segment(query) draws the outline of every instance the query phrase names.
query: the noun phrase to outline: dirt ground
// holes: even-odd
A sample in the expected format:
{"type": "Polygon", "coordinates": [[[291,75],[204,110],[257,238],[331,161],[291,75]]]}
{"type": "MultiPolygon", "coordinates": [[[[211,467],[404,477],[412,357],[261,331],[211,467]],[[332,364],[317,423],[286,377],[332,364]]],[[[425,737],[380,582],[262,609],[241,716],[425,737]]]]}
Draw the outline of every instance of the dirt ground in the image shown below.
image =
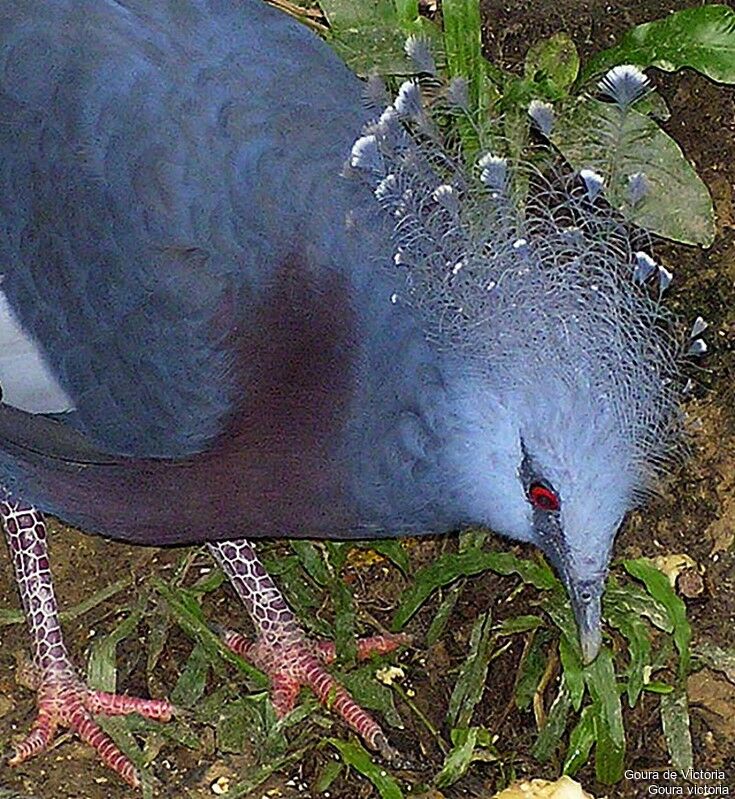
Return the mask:
{"type": "MultiPolygon", "coordinates": [[[[735,92],[689,71],[674,75],[648,70],[672,112],[665,126],[693,162],[714,196],[718,223],[717,239],[709,250],[665,244],[656,246],[658,257],[676,274],[669,301],[689,323],[701,314],[710,324],[706,337],[710,350],[694,376],[696,386],[687,407],[693,433],[692,457],[672,474],[659,497],[628,520],[616,543],[616,557],[686,553],[704,570],[704,591],[686,603],[696,642],[735,646],[735,223],[735,92]]],[[[698,3],[679,0],[579,1],[483,0],[486,53],[500,66],[517,69],[529,44],[560,30],[571,34],[584,58],[607,46],[631,26],[698,3]]],[[[417,644],[400,658],[410,677],[415,702],[432,723],[441,729],[458,667],[465,655],[474,619],[490,606],[497,607],[497,618],[529,611],[526,592],[505,603],[515,581],[487,574],[467,584],[444,638],[428,649],[422,641],[437,605],[430,601],[409,626],[417,644]]],[[[166,577],[182,553],[123,546],[54,525],[52,537],[53,564],[61,607],[71,606],[125,574],[143,580],[153,570],[166,577]]],[[[116,799],[134,795],[102,766],[91,751],[66,735],[52,751],[13,770],[0,761],[0,799],[116,799]]],[[[518,775],[556,777],[559,763],[540,766],[529,755],[536,731],[533,714],[508,705],[521,652],[519,643],[493,662],[476,721],[494,732],[500,750],[511,754],[518,775]]],[[[695,768],[725,770],[731,795],[735,790],[735,693],[725,679],[709,673],[690,683],[695,768]]],[[[218,777],[228,774],[236,782],[238,771],[253,764],[253,754],[220,754],[210,746],[198,751],[167,745],[155,760],[163,797],[214,797],[211,786],[218,777]]],[[[28,729],[34,715],[34,695],[16,683],[16,656],[28,646],[23,625],[0,627],[0,749],[4,751],[28,729]]],[[[641,770],[665,767],[667,757],[654,696],[630,710],[624,707],[628,744],[626,768],[641,770]]],[[[350,575],[358,606],[387,625],[406,582],[397,571],[378,564],[357,566],[350,575]]],[[[250,796],[288,799],[312,795],[309,782],[330,754],[314,750],[285,772],[256,789],[250,796]]],[[[407,728],[395,734],[395,744],[410,751],[425,767],[400,775],[417,787],[441,766],[441,751],[412,714],[403,713],[407,728]]],[[[97,607],[66,628],[67,646],[80,665],[91,639],[114,628],[120,610],[114,599],[97,607]]],[[[144,641],[131,638],[118,648],[119,686],[123,691],[146,693],[144,641]]],[[[501,775],[496,765],[476,763],[463,780],[442,794],[450,799],[491,796],[501,775]]],[[[245,616],[227,586],[214,593],[206,613],[231,626],[246,626],[245,616]]],[[[635,797],[648,795],[641,781],[625,780],[613,788],[595,784],[593,767],[587,767],[578,777],[595,796],[635,797]]],[[[182,633],[174,634],[161,665],[161,690],[174,679],[192,644],[182,633]]],[[[455,538],[428,538],[410,546],[412,571],[456,546],[455,538]]],[[[377,795],[364,779],[342,777],[329,788],[332,799],[359,799],[377,795]]],[[[0,609],[19,606],[8,558],[0,551],[0,609]]],[[[237,686],[239,677],[229,672],[217,678],[237,686]]],[[[345,736],[345,728],[335,723],[332,733],[345,736]]],[[[492,547],[509,548],[507,543],[495,538],[492,547]]],[[[442,793],[420,793],[438,799],[442,793]]]]}

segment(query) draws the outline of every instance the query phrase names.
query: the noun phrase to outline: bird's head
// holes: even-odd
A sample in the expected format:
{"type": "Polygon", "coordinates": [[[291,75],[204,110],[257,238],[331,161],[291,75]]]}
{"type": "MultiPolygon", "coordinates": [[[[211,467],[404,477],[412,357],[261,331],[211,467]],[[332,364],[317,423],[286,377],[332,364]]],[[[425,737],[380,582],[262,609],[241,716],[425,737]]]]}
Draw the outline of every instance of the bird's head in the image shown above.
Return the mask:
{"type": "Polygon", "coordinates": [[[484,525],[509,538],[534,544],[542,551],[566,587],[577,623],[584,662],[594,660],[600,646],[601,600],[615,536],[626,512],[636,504],[644,477],[638,467],[634,451],[618,430],[615,416],[599,406],[581,386],[567,386],[548,379],[533,392],[512,391],[498,397],[491,386],[484,391],[476,382],[466,395],[460,413],[467,423],[466,435],[457,437],[450,464],[458,478],[458,492],[464,505],[462,513],[469,523],[484,525]]]}
{"type": "MultiPolygon", "coordinates": [[[[553,564],[570,594],[586,661],[593,658],[600,646],[600,601],[614,537],[626,512],[648,491],[681,436],[679,369],[683,343],[660,299],[672,276],[642,249],[647,243],[605,201],[605,180],[592,168],[574,172],[540,171],[487,152],[470,164],[445,145],[417,81],[408,81],[353,146],[348,167],[372,188],[375,199],[393,222],[393,263],[399,278],[393,301],[412,306],[422,318],[427,338],[451,365],[457,427],[447,438],[447,470],[456,475],[454,499],[463,521],[487,525],[501,534],[537,545],[553,564]]],[[[634,67],[612,69],[599,86],[622,115],[647,88],[647,79],[634,67]]],[[[651,186],[645,173],[627,175],[629,207],[641,202],[651,186]]],[[[463,106],[453,83],[446,88],[445,101],[463,106]]],[[[554,118],[547,113],[540,127],[548,132],[554,118]]]]}

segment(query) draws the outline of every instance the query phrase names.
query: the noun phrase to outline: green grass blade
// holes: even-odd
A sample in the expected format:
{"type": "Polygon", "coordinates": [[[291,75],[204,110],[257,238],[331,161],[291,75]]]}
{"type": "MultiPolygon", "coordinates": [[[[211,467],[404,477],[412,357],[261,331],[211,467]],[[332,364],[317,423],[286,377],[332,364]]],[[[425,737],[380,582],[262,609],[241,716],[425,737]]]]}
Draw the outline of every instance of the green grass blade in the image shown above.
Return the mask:
{"type": "Polygon", "coordinates": [[[660,710],[663,730],[672,763],[679,771],[685,771],[693,767],[693,753],[687,695],[683,688],[667,694],[661,695],[660,710]]]}
{"type": "Polygon", "coordinates": [[[586,668],[585,675],[587,686],[593,701],[596,745],[595,756],[595,768],[598,781],[608,784],[614,784],[622,778],[625,754],[625,739],[620,698],[611,651],[604,645],[596,660],[586,668]]]}
{"type": "Polygon", "coordinates": [[[338,739],[330,738],[328,742],[337,749],[345,764],[353,768],[367,778],[375,787],[382,799],[404,799],[403,793],[394,778],[386,772],[384,768],[373,761],[369,753],[357,741],[343,741],[338,739]]]}
{"type": "Polygon", "coordinates": [[[595,741],[594,713],[592,706],[589,705],[583,709],[578,721],[571,733],[563,767],[563,773],[571,776],[575,775],[580,768],[586,764],[595,741]]]}
{"type": "Polygon", "coordinates": [[[437,788],[442,789],[452,785],[460,779],[467,771],[472,761],[472,755],[475,749],[477,734],[477,728],[458,730],[453,731],[462,734],[447,755],[440,771],[433,782],[437,788]]]}
{"type": "Polygon", "coordinates": [[[570,646],[566,637],[562,636],[559,641],[559,654],[565,681],[568,688],[573,709],[578,713],[584,697],[585,689],[585,683],[584,668],[581,660],[575,648],[570,646]]]}
{"type": "Polygon", "coordinates": [[[181,589],[175,589],[160,579],[154,577],[152,584],[165,600],[173,616],[184,632],[202,647],[212,661],[221,659],[233,666],[261,689],[269,684],[268,678],[261,672],[229,649],[205,621],[201,607],[191,595],[181,589]]]}
{"type": "Polygon", "coordinates": [[[490,570],[503,575],[518,574],[523,581],[542,589],[549,589],[561,585],[547,566],[517,558],[510,553],[496,552],[484,552],[473,548],[464,552],[446,554],[417,573],[414,583],[405,593],[393,621],[393,631],[401,630],[434,591],[453,582],[460,577],[468,577],[490,570]]]}
{"type": "Polygon", "coordinates": [[[447,717],[449,727],[468,728],[475,709],[480,700],[485,687],[493,640],[491,615],[489,611],[478,617],[473,626],[468,653],[460,671],[450,699],[447,717]]]}
{"type": "Polygon", "coordinates": [[[554,754],[560,742],[565,731],[569,712],[571,707],[571,700],[568,688],[563,679],[560,688],[553,702],[545,723],[532,749],[532,755],[540,762],[547,762],[554,754]]]}
{"type": "Polygon", "coordinates": [[[97,640],[93,643],[89,654],[87,666],[87,680],[90,687],[109,692],[114,692],[116,688],[117,666],[116,653],[117,645],[135,632],[142,618],[146,603],[145,597],[140,597],[132,611],[113,631],[103,638],[97,640]]]}
{"type": "Polygon", "coordinates": [[[192,707],[200,700],[204,693],[210,668],[210,658],[203,646],[196,643],[180,674],[176,684],[170,696],[171,702],[179,707],[188,708],[192,707]]]}

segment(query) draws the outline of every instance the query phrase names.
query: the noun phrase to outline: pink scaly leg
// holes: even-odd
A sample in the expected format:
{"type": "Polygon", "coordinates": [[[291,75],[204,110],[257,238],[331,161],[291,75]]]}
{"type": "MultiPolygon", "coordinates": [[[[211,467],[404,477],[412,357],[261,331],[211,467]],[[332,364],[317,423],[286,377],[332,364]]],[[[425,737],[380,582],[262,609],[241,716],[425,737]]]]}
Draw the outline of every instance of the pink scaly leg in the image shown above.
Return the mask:
{"type": "Polygon", "coordinates": [[[63,639],[49,564],[46,527],[42,513],[24,503],[7,497],[0,504],[0,512],[13,562],[22,603],[31,633],[34,665],[36,671],[38,716],[29,735],[16,749],[10,764],[18,764],[46,749],[51,743],[59,726],[71,728],[88,744],[96,750],[103,762],[131,786],[139,786],[139,777],[135,767],[93,720],[92,714],[118,715],[136,712],[156,720],[169,720],[174,707],[165,701],[141,699],[92,690],[80,679],[70,661],[63,639]]]}
{"type": "MultiPolygon", "coordinates": [[[[282,595],[257,557],[252,545],[244,539],[208,544],[210,551],[226,573],[243,602],[256,628],[257,638],[253,641],[233,632],[226,633],[225,641],[231,648],[268,674],[271,680],[272,700],[279,718],[293,709],[301,686],[309,686],[324,705],[338,713],[371,747],[392,760],[396,754],[389,745],[387,738],[375,720],[356,703],[349,694],[323,667],[335,659],[335,644],[312,642],[308,640],[282,595]]],[[[408,642],[407,635],[370,637],[358,643],[358,657],[365,660],[373,653],[387,653],[408,642]]]]}

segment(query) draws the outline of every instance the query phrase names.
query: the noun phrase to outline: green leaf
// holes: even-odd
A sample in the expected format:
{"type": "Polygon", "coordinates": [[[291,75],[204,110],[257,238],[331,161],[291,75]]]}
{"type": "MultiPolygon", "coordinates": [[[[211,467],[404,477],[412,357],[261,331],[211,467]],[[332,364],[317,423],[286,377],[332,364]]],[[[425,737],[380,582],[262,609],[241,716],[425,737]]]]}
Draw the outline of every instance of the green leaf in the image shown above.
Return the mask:
{"type": "Polygon", "coordinates": [[[465,583],[464,579],[458,579],[450,588],[445,595],[432,619],[430,626],[427,632],[426,639],[427,645],[431,646],[437,642],[441,637],[464,587],[465,583]]]}
{"type": "Polygon", "coordinates": [[[537,687],[546,667],[546,658],[545,646],[550,636],[547,630],[542,629],[535,635],[520,664],[518,677],[516,682],[515,695],[515,704],[518,709],[523,710],[531,706],[537,687]]]}
{"type": "Polygon", "coordinates": [[[714,212],[711,198],[706,187],[675,141],[664,132],[653,119],[632,109],[624,110],[614,104],[587,97],[560,104],[550,139],[575,170],[590,168],[603,175],[607,200],[633,223],[654,233],[680,242],[710,246],[715,234],[714,212]],[[645,173],[650,188],[645,197],[633,206],[628,201],[628,177],[639,172],[645,173]]]}
{"type": "Polygon", "coordinates": [[[87,681],[90,687],[109,692],[114,692],[116,687],[117,668],[116,651],[117,645],[135,632],[142,618],[145,605],[145,599],[141,597],[131,612],[113,631],[103,638],[97,640],[92,644],[88,658],[87,671],[87,681]]]}
{"type": "Polygon", "coordinates": [[[393,622],[393,631],[399,631],[418,610],[432,593],[438,588],[449,584],[461,576],[472,576],[488,570],[505,575],[517,573],[523,581],[542,589],[550,589],[561,585],[547,566],[520,559],[510,553],[498,552],[484,552],[473,548],[463,552],[444,555],[417,573],[413,585],[405,592],[393,622]]]}
{"type": "Polygon", "coordinates": [[[614,669],[612,652],[604,645],[597,657],[585,670],[586,683],[593,701],[594,723],[596,743],[595,760],[596,777],[601,783],[612,784],[622,779],[625,754],[625,738],[619,692],[614,669]]]}
{"type": "Polygon", "coordinates": [[[584,670],[582,662],[576,649],[570,646],[566,637],[562,636],[559,641],[559,652],[565,681],[568,688],[573,709],[578,713],[584,696],[585,688],[584,670]]]}
{"type": "Polygon", "coordinates": [[[560,32],[531,46],[526,55],[524,70],[526,77],[532,80],[547,79],[558,89],[564,90],[576,80],[579,70],[579,57],[574,42],[566,33],[560,32]]]}
{"type": "Polygon", "coordinates": [[[229,649],[214,631],[209,627],[204,619],[202,609],[194,597],[183,589],[175,589],[163,581],[153,577],[152,584],[165,600],[174,618],[185,633],[200,645],[212,660],[223,660],[236,668],[260,687],[266,687],[269,682],[265,675],[229,649]]]}
{"type": "Polygon", "coordinates": [[[248,745],[248,732],[258,727],[258,721],[251,704],[247,702],[245,698],[239,698],[221,707],[216,727],[216,744],[219,751],[227,753],[243,753],[248,745]]]}
{"type": "Polygon", "coordinates": [[[560,742],[566,728],[568,714],[571,707],[571,701],[568,689],[563,679],[560,688],[549,711],[546,721],[532,749],[532,755],[540,762],[546,762],[552,757],[560,742]]]}
{"type": "Polygon", "coordinates": [[[467,771],[470,765],[476,760],[489,761],[497,760],[498,758],[486,729],[478,727],[455,729],[451,730],[452,747],[446,757],[441,770],[434,780],[436,788],[445,788],[457,782],[467,771]]]}
{"type": "Polygon", "coordinates": [[[245,779],[230,788],[226,795],[228,799],[249,799],[257,787],[261,785],[273,774],[281,769],[285,770],[292,764],[301,760],[306,752],[307,748],[301,748],[247,772],[245,779]]]}
{"type": "Polygon", "coordinates": [[[691,628],[686,616],[686,607],[683,601],[675,593],[669,582],[668,577],[644,559],[624,560],[623,565],[629,573],[644,583],[649,593],[666,608],[673,626],[673,638],[679,654],[679,681],[682,685],[690,670],[690,658],[691,628]]]}
{"type": "Polygon", "coordinates": [[[289,543],[307,574],[321,587],[325,587],[331,582],[332,577],[321,554],[315,545],[308,541],[301,539],[292,539],[289,543]]]}
{"type": "Polygon", "coordinates": [[[585,69],[585,76],[599,73],[614,65],[630,62],[641,67],[654,66],[666,71],[675,71],[684,67],[690,67],[717,81],[725,83],[735,83],[735,11],[726,5],[706,5],[696,8],[686,9],[657,20],[637,26],[628,32],[619,44],[598,54],[585,69]]]}
{"type": "Polygon", "coordinates": [[[593,745],[595,741],[595,724],[593,706],[588,706],[583,709],[578,721],[571,733],[563,767],[563,773],[572,776],[587,762],[593,745]]]}
{"type": "Polygon", "coordinates": [[[189,657],[170,696],[171,702],[177,706],[187,708],[191,707],[203,697],[210,666],[210,658],[202,645],[196,643],[189,657]]]}
{"type": "MultiPolygon", "coordinates": [[[[131,586],[133,582],[132,577],[126,576],[106,586],[72,607],[60,612],[59,616],[62,623],[67,623],[77,618],[131,586]]],[[[16,624],[22,624],[25,619],[23,611],[19,609],[0,608],[0,627],[16,624]]]]}
{"type": "Polygon", "coordinates": [[[674,691],[674,687],[672,685],[658,681],[652,681],[644,684],[644,690],[651,693],[658,694],[669,694],[674,691]]]}
{"type": "Polygon", "coordinates": [[[647,674],[651,666],[651,644],[649,636],[649,629],[639,616],[633,615],[627,612],[622,612],[613,604],[608,604],[606,608],[606,617],[610,624],[619,630],[627,640],[630,662],[626,673],[627,679],[627,694],[629,707],[633,707],[637,702],[646,680],[647,674]]]}
{"type": "Polygon", "coordinates": [[[354,72],[364,76],[376,70],[384,74],[405,75],[412,71],[404,52],[405,39],[411,34],[422,35],[434,41],[439,41],[439,31],[436,25],[418,14],[416,0],[340,0],[320,0],[320,5],[330,23],[328,37],[335,49],[354,72]]]}
{"type": "Polygon", "coordinates": [[[368,752],[356,741],[344,741],[337,739],[331,738],[327,741],[338,750],[344,762],[367,778],[375,787],[382,799],[403,799],[403,794],[398,784],[391,775],[387,773],[383,767],[375,763],[368,752]]]}
{"type": "Polygon", "coordinates": [[[388,686],[378,681],[375,676],[375,666],[371,663],[348,672],[335,674],[339,681],[350,693],[358,705],[367,710],[372,710],[380,712],[390,726],[401,729],[404,727],[402,720],[395,706],[393,693],[388,686]]]}
{"type": "Polygon", "coordinates": [[[545,596],[540,605],[561,632],[570,650],[576,655],[577,659],[581,662],[581,651],[576,623],[568,598],[565,593],[555,592],[545,596]]]}
{"type": "Polygon", "coordinates": [[[469,650],[461,668],[450,699],[447,720],[450,727],[468,728],[475,708],[479,702],[485,687],[492,645],[492,628],[490,610],[478,617],[473,626],[469,650]]]}
{"type": "Polygon", "coordinates": [[[664,734],[671,759],[672,765],[680,771],[685,771],[693,767],[693,756],[687,695],[686,691],[682,688],[673,692],[661,695],[660,706],[661,717],[664,734]]]}
{"type": "Polygon", "coordinates": [[[330,591],[335,613],[334,622],[334,636],[338,660],[342,665],[351,665],[355,662],[357,650],[356,629],[356,614],[354,604],[354,598],[349,588],[340,578],[332,580],[330,591]]]}
{"type": "Polygon", "coordinates": [[[404,575],[408,574],[410,566],[407,553],[401,541],[394,539],[379,539],[363,542],[357,544],[360,548],[372,550],[382,555],[391,561],[404,575]]]}
{"type": "Polygon", "coordinates": [[[342,772],[344,768],[343,764],[336,760],[330,760],[322,767],[314,784],[314,789],[316,793],[323,793],[328,791],[333,782],[337,779],[342,772]]]}
{"type": "Polygon", "coordinates": [[[536,615],[522,615],[504,620],[498,628],[498,635],[502,636],[522,633],[534,630],[543,625],[543,619],[536,615]]]}
{"type": "Polygon", "coordinates": [[[606,616],[612,609],[626,615],[644,616],[659,629],[669,633],[673,633],[673,625],[665,607],[637,584],[632,583],[622,586],[611,574],[608,579],[608,584],[603,599],[603,611],[606,616]]]}

